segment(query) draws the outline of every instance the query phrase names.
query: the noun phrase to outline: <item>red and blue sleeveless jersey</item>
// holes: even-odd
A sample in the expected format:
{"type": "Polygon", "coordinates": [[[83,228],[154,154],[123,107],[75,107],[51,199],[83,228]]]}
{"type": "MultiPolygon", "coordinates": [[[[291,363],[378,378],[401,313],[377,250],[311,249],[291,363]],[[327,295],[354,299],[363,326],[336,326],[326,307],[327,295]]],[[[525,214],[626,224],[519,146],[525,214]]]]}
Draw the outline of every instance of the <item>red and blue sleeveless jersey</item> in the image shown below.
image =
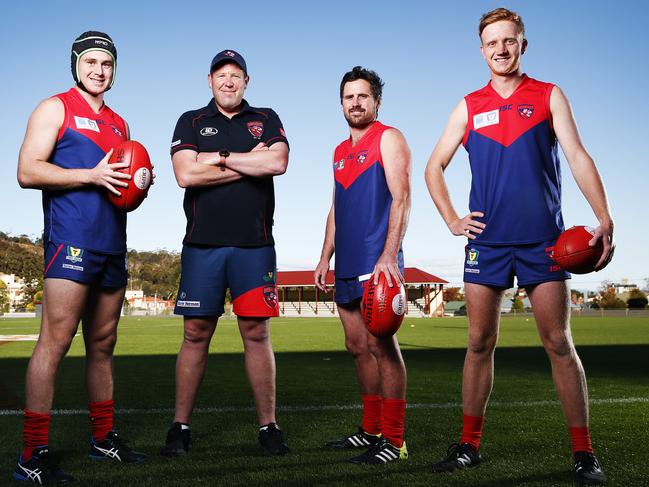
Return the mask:
{"type": "MultiPolygon", "coordinates": [[[[387,234],[392,197],[386,181],[380,146],[382,135],[386,130],[392,128],[375,121],[361,139],[353,147],[350,138],[344,141],[335,149],[333,166],[335,185],[335,277],[340,278],[351,278],[371,273],[384,248],[387,234]]],[[[404,256],[399,252],[400,266],[404,256]]]]}
{"type": "MultiPolygon", "coordinates": [[[[44,240],[59,243],[64,243],[75,247],[108,254],[118,254],[126,251],[126,213],[118,209],[109,202],[106,188],[95,186],[59,191],[43,190],[44,228],[44,240]]],[[[58,166],[68,169],[92,169],[103,158],[108,151],[127,139],[126,125],[122,118],[105,105],[96,114],[77,89],[73,88],[67,92],[55,95],[64,105],[65,114],[50,161],[58,166]]]]}
{"type": "Polygon", "coordinates": [[[553,130],[550,106],[550,96],[554,85],[538,81],[525,75],[513,94],[505,100],[494,90],[490,83],[465,97],[468,114],[467,128],[463,140],[463,144],[469,155],[472,177],[469,210],[483,212],[485,217],[476,219],[486,224],[484,232],[476,237],[476,242],[494,245],[502,245],[534,243],[555,238],[564,228],[561,210],[561,178],[557,139],[553,130]]]}

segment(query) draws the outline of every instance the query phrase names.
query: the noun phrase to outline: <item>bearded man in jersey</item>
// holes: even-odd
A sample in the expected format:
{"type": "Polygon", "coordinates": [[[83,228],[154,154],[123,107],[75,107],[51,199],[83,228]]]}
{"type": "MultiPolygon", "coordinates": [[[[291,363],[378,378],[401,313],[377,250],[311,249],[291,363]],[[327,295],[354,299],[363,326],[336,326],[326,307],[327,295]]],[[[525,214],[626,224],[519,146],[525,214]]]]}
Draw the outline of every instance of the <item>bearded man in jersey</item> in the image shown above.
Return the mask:
{"type": "Polygon", "coordinates": [[[127,187],[129,175],[117,172],[129,163],[108,163],[114,148],[129,137],[128,124],[104,103],[104,94],[112,87],[115,77],[117,53],[112,39],[104,32],[88,31],[79,36],[72,45],[72,72],[76,85],[69,90],[42,101],[30,117],[18,164],[18,180],[21,187],[43,190],[45,264],[44,273],[43,311],[39,337],[27,369],[23,435],[24,447],[14,474],[16,480],[55,485],[71,482],[73,478],[58,467],[49,455],[48,438],[55,383],[59,365],[69,348],[81,320],[86,351],[85,377],[92,428],[90,455],[92,459],[112,459],[127,463],[142,463],[147,456],[129,448],[113,429],[113,380],[112,359],[117,337],[117,328],[127,282],[126,241],[126,214],[109,203],[108,192],[119,195],[119,188],[127,187]]]}
{"type": "Polygon", "coordinates": [[[431,196],[452,234],[468,238],[465,254],[464,280],[469,322],[469,342],[464,365],[463,392],[463,427],[459,443],[451,446],[447,458],[433,466],[434,472],[450,471],[480,464],[479,450],[486,407],[493,383],[494,352],[498,336],[500,309],[504,290],[512,286],[515,275],[519,286],[525,288],[532,304],[539,334],[552,366],[552,375],[571,435],[577,483],[600,484],[606,478],[592,449],[588,424],[588,400],[585,374],[571,337],[569,305],[570,291],[566,281],[571,276],[553,263],[548,251],[564,228],[561,211],[560,172],[557,143],[561,146],[576,180],[599,222],[589,245],[603,242],[604,252],[595,269],[606,267],[613,254],[613,223],[604,186],[593,161],[581,143],[568,100],[558,86],[533,79],[521,71],[520,61],[528,46],[522,19],[514,12],[500,8],[483,15],[479,27],[482,54],[490,70],[491,79],[485,87],[466,96],[453,111],[447,126],[428,162],[426,179],[431,196]],[[443,173],[460,144],[464,145],[470,159],[472,181],[468,215],[460,217],[452,206],[443,173]]]}
{"type": "Polygon", "coordinates": [[[350,137],[337,146],[333,158],[334,186],[333,203],[327,219],[325,237],[320,261],[314,273],[316,287],[327,292],[325,281],[330,260],[335,250],[335,299],[344,330],[346,348],[353,356],[363,404],[362,424],[356,433],[328,442],[327,447],[342,449],[367,448],[366,452],[349,460],[353,463],[378,464],[407,459],[408,453],[404,439],[404,424],[406,401],[406,370],[396,336],[377,338],[366,330],[360,308],[360,301],[369,278],[377,284],[380,273],[384,274],[390,286],[404,283],[402,242],[406,229],[410,206],[410,151],[403,135],[396,129],[382,124],[377,119],[382,93],[383,82],[375,72],[357,66],[343,76],[340,88],[342,110],[350,130],[350,137]]]}

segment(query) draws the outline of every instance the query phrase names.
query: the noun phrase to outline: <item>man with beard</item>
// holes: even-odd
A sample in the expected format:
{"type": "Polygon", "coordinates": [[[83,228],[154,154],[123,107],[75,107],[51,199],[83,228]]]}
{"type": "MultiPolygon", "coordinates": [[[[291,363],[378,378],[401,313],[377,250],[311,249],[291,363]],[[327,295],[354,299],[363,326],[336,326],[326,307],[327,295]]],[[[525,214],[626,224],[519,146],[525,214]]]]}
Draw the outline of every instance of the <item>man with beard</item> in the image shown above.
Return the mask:
{"type": "Polygon", "coordinates": [[[407,459],[408,453],[404,437],[404,424],[406,401],[406,370],[396,336],[377,338],[366,330],[360,308],[360,301],[367,281],[372,278],[377,284],[380,273],[384,274],[390,286],[404,282],[402,242],[406,229],[410,206],[410,152],[404,136],[396,129],[382,124],[377,119],[382,93],[383,82],[375,72],[357,66],[343,76],[340,88],[342,110],[350,130],[350,137],[342,142],[334,151],[333,166],[335,185],[332,206],[327,219],[325,237],[320,261],[314,273],[316,287],[327,292],[325,281],[330,260],[335,250],[335,298],[344,330],[346,347],[353,356],[363,404],[362,424],[356,433],[328,442],[327,447],[341,449],[368,448],[364,453],[348,460],[353,463],[380,464],[407,459]]]}

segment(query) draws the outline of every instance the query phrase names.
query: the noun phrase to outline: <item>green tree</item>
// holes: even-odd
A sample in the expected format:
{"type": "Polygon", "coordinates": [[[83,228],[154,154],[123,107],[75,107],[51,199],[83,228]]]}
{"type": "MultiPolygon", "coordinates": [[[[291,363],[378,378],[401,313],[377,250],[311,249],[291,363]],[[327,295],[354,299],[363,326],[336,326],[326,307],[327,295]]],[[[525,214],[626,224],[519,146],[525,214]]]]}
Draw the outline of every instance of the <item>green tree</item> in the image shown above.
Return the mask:
{"type": "Polygon", "coordinates": [[[517,296],[513,299],[513,302],[512,307],[510,311],[512,313],[521,313],[525,311],[524,304],[522,300],[517,296]]]}
{"type": "Polygon", "coordinates": [[[614,288],[609,288],[606,290],[601,292],[601,298],[599,301],[599,307],[606,309],[626,309],[626,303],[617,296],[614,288]]]}
{"type": "Polygon", "coordinates": [[[643,292],[638,289],[632,289],[627,300],[627,304],[629,309],[644,309],[648,306],[649,301],[643,292]]]}
{"type": "Polygon", "coordinates": [[[9,298],[8,294],[7,287],[4,281],[0,281],[0,313],[4,313],[8,311],[9,305],[9,298]]]}

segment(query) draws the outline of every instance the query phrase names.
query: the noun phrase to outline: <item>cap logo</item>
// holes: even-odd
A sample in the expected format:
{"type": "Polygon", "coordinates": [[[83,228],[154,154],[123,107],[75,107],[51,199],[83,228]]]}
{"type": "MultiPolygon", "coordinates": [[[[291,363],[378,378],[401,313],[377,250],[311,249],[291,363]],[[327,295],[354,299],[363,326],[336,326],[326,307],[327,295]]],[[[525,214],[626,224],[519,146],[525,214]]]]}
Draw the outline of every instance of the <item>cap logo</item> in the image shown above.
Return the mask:
{"type": "Polygon", "coordinates": [[[234,57],[235,57],[235,53],[231,51],[226,51],[223,53],[225,56],[234,57]]]}

